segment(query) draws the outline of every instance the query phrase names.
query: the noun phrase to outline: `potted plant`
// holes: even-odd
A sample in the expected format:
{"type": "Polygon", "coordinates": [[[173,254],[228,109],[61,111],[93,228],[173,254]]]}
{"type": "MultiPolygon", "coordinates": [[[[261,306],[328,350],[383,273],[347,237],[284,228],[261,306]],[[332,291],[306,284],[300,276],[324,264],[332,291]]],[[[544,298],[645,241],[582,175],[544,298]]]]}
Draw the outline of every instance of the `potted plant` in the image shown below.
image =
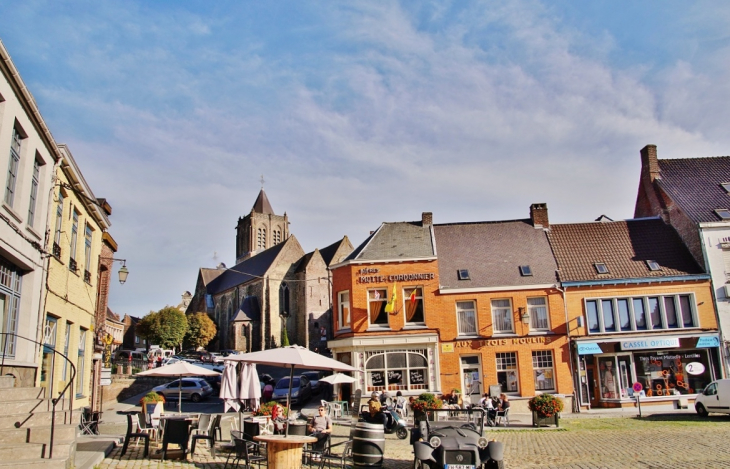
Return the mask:
{"type": "MultiPolygon", "coordinates": [[[[276,405],[280,405],[274,401],[270,401],[261,405],[253,414],[253,416],[262,416],[271,417],[273,413],[273,409],[276,405]]],[[[288,410],[285,406],[281,405],[283,411],[283,417],[288,417],[288,410]]]]}
{"type": "Polygon", "coordinates": [[[559,414],[563,409],[563,401],[560,399],[550,394],[541,394],[535,396],[529,400],[528,405],[529,409],[532,411],[533,421],[533,426],[552,425],[559,426],[559,414]]]}
{"type": "Polygon", "coordinates": [[[433,413],[429,414],[429,411],[443,408],[443,401],[431,393],[423,393],[418,396],[419,397],[410,404],[414,412],[414,419],[416,422],[428,419],[433,420],[433,413]]]}
{"type": "Polygon", "coordinates": [[[160,394],[154,392],[150,392],[141,398],[140,403],[143,410],[143,414],[148,415],[152,415],[156,413],[161,413],[162,409],[162,406],[164,406],[165,400],[164,396],[160,394]]]}

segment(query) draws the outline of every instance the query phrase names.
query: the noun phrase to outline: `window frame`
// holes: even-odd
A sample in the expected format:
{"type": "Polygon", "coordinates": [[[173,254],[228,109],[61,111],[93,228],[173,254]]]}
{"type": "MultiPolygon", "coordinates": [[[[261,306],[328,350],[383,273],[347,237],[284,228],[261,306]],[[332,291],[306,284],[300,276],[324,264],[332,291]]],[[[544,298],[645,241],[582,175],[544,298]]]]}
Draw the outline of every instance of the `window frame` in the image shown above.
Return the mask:
{"type": "Polygon", "coordinates": [[[549,350],[532,350],[533,380],[534,378],[535,388],[536,392],[556,392],[556,386],[555,363],[553,350],[547,349],[549,350]],[[545,371],[549,370],[551,378],[544,378],[544,380],[538,380],[538,370],[543,370],[543,376],[545,376],[545,371]],[[552,383],[552,387],[538,388],[538,383],[541,381],[548,381],[549,379],[552,383]],[[549,364],[545,363],[549,360],[549,364]]]}
{"type": "Polygon", "coordinates": [[[379,287],[377,288],[372,288],[367,290],[367,309],[368,329],[390,329],[389,314],[384,310],[389,300],[389,292],[387,287],[379,287]],[[385,318],[385,324],[371,321],[371,303],[382,303],[382,308],[383,308],[376,319],[383,317],[385,318]],[[371,292],[376,292],[374,291],[382,292],[382,295],[376,299],[371,298],[371,292]]]}
{"type": "Polygon", "coordinates": [[[351,318],[350,295],[350,291],[348,290],[338,292],[338,321],[337,325],[339,330],[351,329],[351,318]],[[343,310],[345,307],[347,311],[346,316],[343,310]],[[347,321],[345,321],[345,316],[347,317],[347,321]],[[346,300],[344,299],[346,295],[346,300]]]}
{"type": "Polygon", "coordinates": [[[534,297],[527,297],[526,301],[527,303],[527,311],[530,317],[530,331],[541,332],[546,332],[551,330],[550,318],[550,314],[547,296],[536,296],[534,297]],[[544,308],[545,312],[545,319],[546,327],[536,327],[534,322],[537,315],[534,311],[540,308],[544,308]],[[543,299],[545,303],[542,305],[531,305],[529,300],[535,300],[538,299],[543,299]]]}
{"type": "Polygon", "coordinates": [[[71,236],[70,241],[69,264],[69,270],[76,271],[78,267],[76,261],[76,254],[78,238],[78,229],[80,214],[77,210],[73,209],[71,214],[72,220],[71,236]]]}
{"type": "Polygon", "coordinates": [[[9,162],[6,183],[6,189],[3,201],[11,208],[13,208],[15,200],[15,196],[17,192],[18,176],[20,168],[20,163],[22,147],[22,141],[24,138],[17,128],[17,122],[12,131],[9,162]]]}
{"type": "Polygon", "coordinates": [[[501,388],[503,393],[511,395],[518,395],[520,391],[519,366],[517,352],[495,352],[495,360],[497,380],[501,387],[500,373],[504,373],[505,379],[505,386],[501,388]],[[510,382],[509,378],[511,372],[515,378],[514,384],[516,385],[516,389],[510,390],[509,388],[510,382]],[[505,360],[511,363],[506,364],[505,360]]]}
{"type": "Polygon", "coordinates": [[[584,298],[583,302],[587,321],[586,328],[588,334],[615,334],[657,331],[678,331],[688,329],[697,329],[701,327],[695,301],[694,292],[679,292],[681,293],[667,294],[584,298]],[[614,330],[605,328],[604,305],[608,303],[612,304],[612,316],[614,323],[614,330]],[[676,321],[676,326],[669,327],[666,305],[668,300],[673,304],[676,321]],[[622,327],[619,303],[625,301],[629,322],[629,328],[622,327]],[[644,327],[640,328],[637,324],[637,301],[643,307],[642,311],[644,327]],[[593,307],[597,315],[597,329],[593,329],[589,323],[593,307]],[[652,305],[656,305],[658,315],[655,315],[652,305]],[[691,325],[685,320],[691,318],[691,325]],[[689,315],[686,314],[689,307],[689,315]]]}
{"type": "Polygon", "coordinates": [[[479,336],[479,328],[477,310],[477,300],[459,300],[455,302],[455,308],[457,324],[457,337],[475,337],[479,336]],[[467,312],[471,312],[473,316],[474,331],[462,331],[463,326],[462,315],[467,312]],[[459,306],[468,304],[472,304],[470,308],[459,306]]]}
{"type": "Polygon", "coordinates": [[[86,337],[88,330],[80,327],[79,330],[78,353],[77,358],[76,393],[76,397],[83,397],[85,378],[84,376],[86,367],[85,359],[86,345],[86,337]]]}
{"type": "Polygon", "coordinates": [[[38,190],[40,182],[40,168],[41,164],[38,158],[34,158],[33,173],[31,181],[31,187],[27,222],[28,226],[33,227],[35,220],[35,215],[37,206],[37,202],[38,190]]]}
{"type": "Polygon", "coordinates": [[[88,272],[89,281],[90,283],[91,261],[92,250],[93,236],[93,229],[87,222],[85,226],[84,240],[85,244],[84,251],[85,249],[85,277],[88,272]]]}
{"type": "Polygon", "coordinates": [[[426,325],[425,316],[425,310],[423,286],[413,286],[405,287],[402,289],[404,324],[407,327],[423,327],[426,325]],[[413,290],[419,290],[421,293],[416,295],[416,302],[420,301],[420,307],[422,319],[421,321],[407,321],[407,315],[408,305],[411,301],[410,298],[413,290]]]}
{"type": "Polygon", "coordinates": [[[490,300],[490,307],[492,316],[493,328],[494,335],[505,334],[514,334],[515,332],[514,310],[511,298],[494,298],[490,300]],[[507,314],[506,314],[505,318],[509,318],[510,324],[510,330],[501,329],[497,329],[497,319],[495,315],[496,310],[505,310],[507,314]],[[496,301],[506,301],[510,304],[507,306],[495,306],[494,303],[496,301]]]}

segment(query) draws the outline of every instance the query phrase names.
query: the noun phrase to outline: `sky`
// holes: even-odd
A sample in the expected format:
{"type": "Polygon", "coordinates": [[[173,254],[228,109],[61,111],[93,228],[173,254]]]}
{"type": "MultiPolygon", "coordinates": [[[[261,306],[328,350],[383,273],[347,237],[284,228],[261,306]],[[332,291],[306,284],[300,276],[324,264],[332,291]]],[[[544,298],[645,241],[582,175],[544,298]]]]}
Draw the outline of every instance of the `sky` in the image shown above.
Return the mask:
{"type": "Polygon", "coordinates": [[[659,158],[730,155],[730,31],[730,3],[715,1],[434,1],[156,1],[49,1],[0,2],[0,36],[58,143],[67,143],[96,197],[105,197],[113,207],[111,232],[130,271],[127,283],[110,288],[110,308],[118,314],[140,316],[180,302],[183,291],[194,291],[198,268],[234,264],[236,220],[250,212],[264,178],[264,188],[276,213],[289,215],[290,229],[307,253],[348,236],[355,247],[383,222],[420,220],[422,211],[433,212],[434,223],[528,218],[530,203],[547,203],[551,223],[587,222],[604,214],[614,219],[631,219],[638,186],[641,147],[657,144],[659,158]]]}

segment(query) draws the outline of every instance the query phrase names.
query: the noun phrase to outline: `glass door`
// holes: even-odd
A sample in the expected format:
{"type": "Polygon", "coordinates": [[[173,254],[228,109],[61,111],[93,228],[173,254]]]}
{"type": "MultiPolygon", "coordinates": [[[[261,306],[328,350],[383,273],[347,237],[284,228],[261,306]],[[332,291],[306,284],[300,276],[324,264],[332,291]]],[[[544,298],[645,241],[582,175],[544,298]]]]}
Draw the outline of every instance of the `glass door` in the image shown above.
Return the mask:
{"type": "Polygon", "coordinates": [[[629,392],[628,392],[632,385],[631,372],[631,358],[628,354],[623,356],[617,356],[618,368],[618,373],[620,388],[620,398],[629,398],[629,392]]]}
{"type": "Polygon", "coordinates": [[[483,389],[481,366],[479,356],[461,356],[461,363],[462,386],[463,400],[465,404],[471,404],[478,403],[484,392],[483,389]]]}

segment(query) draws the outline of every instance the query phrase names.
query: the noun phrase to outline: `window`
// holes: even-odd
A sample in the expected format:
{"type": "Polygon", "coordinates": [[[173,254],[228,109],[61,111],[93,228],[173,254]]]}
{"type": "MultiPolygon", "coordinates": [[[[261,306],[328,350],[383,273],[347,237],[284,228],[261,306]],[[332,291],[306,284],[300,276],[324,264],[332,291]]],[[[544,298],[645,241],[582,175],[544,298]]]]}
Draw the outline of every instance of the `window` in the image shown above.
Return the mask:
{"type": "Polygon", "coordinates": [[[505,353],[497,353],[496,357],[497,379],[501,387],[502,392],[508,393],[514,393],[518,392],[517,364],[516,353],[512,352],[505,353]]]}
{"type": "Polygon", "coordinates": [[[417,324],[421,325],[425,323],[424,316],[423,294],[421,286],[403,289],[405,306],[404,309],[406,315],[405,320],[406,324],[417,324]]]}
{"type": "Polygon", "coordinates": [[[340,329],[350,328],[350,295],[348,290],[343,292],[339,292],[338,297],[339,298],[338,305],[338,325],[340,329]]]}
{"type": "Polygon", "coordinates": [[[528,265],[521,265],[523,266],[519,266],[519,268],[521,276],[532,276],[533,274],[530,266],[528,265]]]}
{"type": "Polygon", "coordinates": [[[11,207],[13,206],[16,188],[19,167],[20,159],[22,137],[17,128],[13,128],[12,135],[9,164],[5,196],[4,200],[7,205],[11,207]]]}
{"type": "Polygon", "coordinates": [[[280,243],[281,241],[281,231],[279,230],[274,230],[272,234],[273,236],[273,244],[275,245],[280,243]]]}
{"type": "Polygon", "coordinates": [[[514,331],[513,327],[511,301],[508,299],[499,299],[497,300],[492,300],[491,303],[494,327],[494,333],[506,333],[514,331]]]}
{"type": "Polygon", "coordinates": [[[366,366],[367,392],[378,391],[414,391],[427,390],[429,381],[428,376],[427,350],[397,350],[389,351],[377,350],[366,352],[366,366]]]}
{"type": "Polygon", "coordinates": [[[709,355],[709,349],[696,349],[687,354],[683,353],[651,351],[634,353],[634,359],[637,381],[642,384],[647,396],[676,395],[677,392],[683,395],[703,392],[704,388],[713,381],[713,361],[709,355]]]}
{"type": "Polygon", "coordinates": [[[715,209],[714,211],[719,218],[723,220],[727,220],[730,219],[730,210],[726,209],[715,209]]]}
{"type": "Polygon", "coordinates": [[[56,344],[57,328],[57,319],[51,316],[47,316],[46,318],[44,330],[44,345],[55,349],[56,344]]]}
{"type": "Polygon", "coordinates": [[[696,314],[693,307],[693,296],[688,294],[653,297],[614,298],[586,300],[585,304],[589,333],[618,332],[626,332],[650,330],[661,330],[699,327],[696,314]]]}
{"type": "Polygon", "coordinates": [[[257,233],[257,249],[262,249],[266,247],[266,229],[264,228],[258,228],[257,233]]]}
{"type": "Polygon", "coordinates": [[[34,158],[34,163],[33,174],[31,183],[31,187],[30,200],[28,214],[28,225],[32,227],[34,223],[34,219],[36,207],[37,196],[40,177],[40,164],[38,160],[34,158]]]}
{"type": "Polygon", "coordinates": [[[73,271],[77,271],[76,255],[78,232],[79,214],[75,209],[72,212],[72,221],[73,219],[71,235],[70,254],[69,269],[73,271]]]}
{"type": "Polygon", "coordinates": [[[466,269],[460,269],[462,270],[458,270],[458,279],[461,280],[470,280],[469,271],[466,269]]]}
{"type": "Polygon", "coordinates": [[[456,306],[458,331],[458,335],[477,335],[478,333],[476,318],[476,309],[474,301],[462,301],[456,302],[456,306]]]}
{"type": "Polygon", "coordinates": [[[661,265],[660,267],[659,263],[654,260],[646,260],[646,263],[650,271],[657,271],[661,270],[661,265]]]}
{"type": "Polygon", "coordinates": [[[528,313],[530,317],[531,326],[531,330],[539,331],[542,330],[549,330],[549,326],[547,304],[547,297],[536,297],[534,298],[528,298],[527,301],[528,313]]]}
{"type": "Polygon", "coordinates": [[[609,272],[608,268],[605,263],[595,263],[594,266],[598,274],[606,274],[609,272]]]}
{"type": "Polygon", "coordinates": [[[385,311],[388,295],[387,289],[368,290],[368,315],[370,326],[375,326],[386,327],[389,325],[388,318],[388,313],[385,311]]]}
{"type": "Polygon", "coordinates": [[[535,389],[539,391],[551,391],[555,390],[553,359],[552,351],[546,350],[548,351],[532,351],[532,360],[535,385],[535,389]]]}
{"type": "Polygon", "coordinates": [[[76,391],[77,397],[82,397],[84,389],[84,384],[86,380],[85,371],[85,360],[86,338],[87,330],[80,327],[78,350],[76,385],[76,391]]]}
{"type": "Polygon", "coordinates": [[[85,230],[85,267],[84,278],[87,283],[90,283],[91,257],[92,241],[92,230],[91,226],[87,224],[85,230]]]}
{"type": "Polygon", "coordinates": [[[720,183],[720,185],[726,192],[730,193],[730,182],[723,182],[725,183],[720,183]]]}
{"type": "Polygon", "coordinates": [[[56,209],[56,219],[53,250],[53,255],[60,259],[61,254],[61,250],[60,246],[63,215],[63,211],[64,197],[63,193],[59,189],[59,191],[56,209]]]}
{"type": "MultiPolygon", "coordinates": [[[[13,334],[17,333],[17,329],[22,281],[22,276],[20,270],[0,256],[0,323],[1,331],[5,333],[13,334]]],[[[14,336],[3,336],[7,339],[0,340],[0,345],[3,350],[7,351],[7,356],[14,357],[15,353],[16,339],[14,336]]]]}
{"type": "MultiPolygon", "coordinates": [[[[279,314],[282,315],[287,316],[291,314],[290,303],[290,291],[288,286],[286,282],[281,282],[279,290],[279,314]]],[[[229,311],[229,316],[228,320],[231,320],[232,311],[233,310],[229,311]]]]}
{"type": "MultiPolygon", "coordinates": [[[[64,356],[68,357],[70,342],[70,338],[71,324],[70,322],[66,322],[65,336],[64,341],[64,356]]],[[[63,373],[62,377],[63,381],[67,381],[67,369],[68,361],[63,359],[63,373]]]]}

